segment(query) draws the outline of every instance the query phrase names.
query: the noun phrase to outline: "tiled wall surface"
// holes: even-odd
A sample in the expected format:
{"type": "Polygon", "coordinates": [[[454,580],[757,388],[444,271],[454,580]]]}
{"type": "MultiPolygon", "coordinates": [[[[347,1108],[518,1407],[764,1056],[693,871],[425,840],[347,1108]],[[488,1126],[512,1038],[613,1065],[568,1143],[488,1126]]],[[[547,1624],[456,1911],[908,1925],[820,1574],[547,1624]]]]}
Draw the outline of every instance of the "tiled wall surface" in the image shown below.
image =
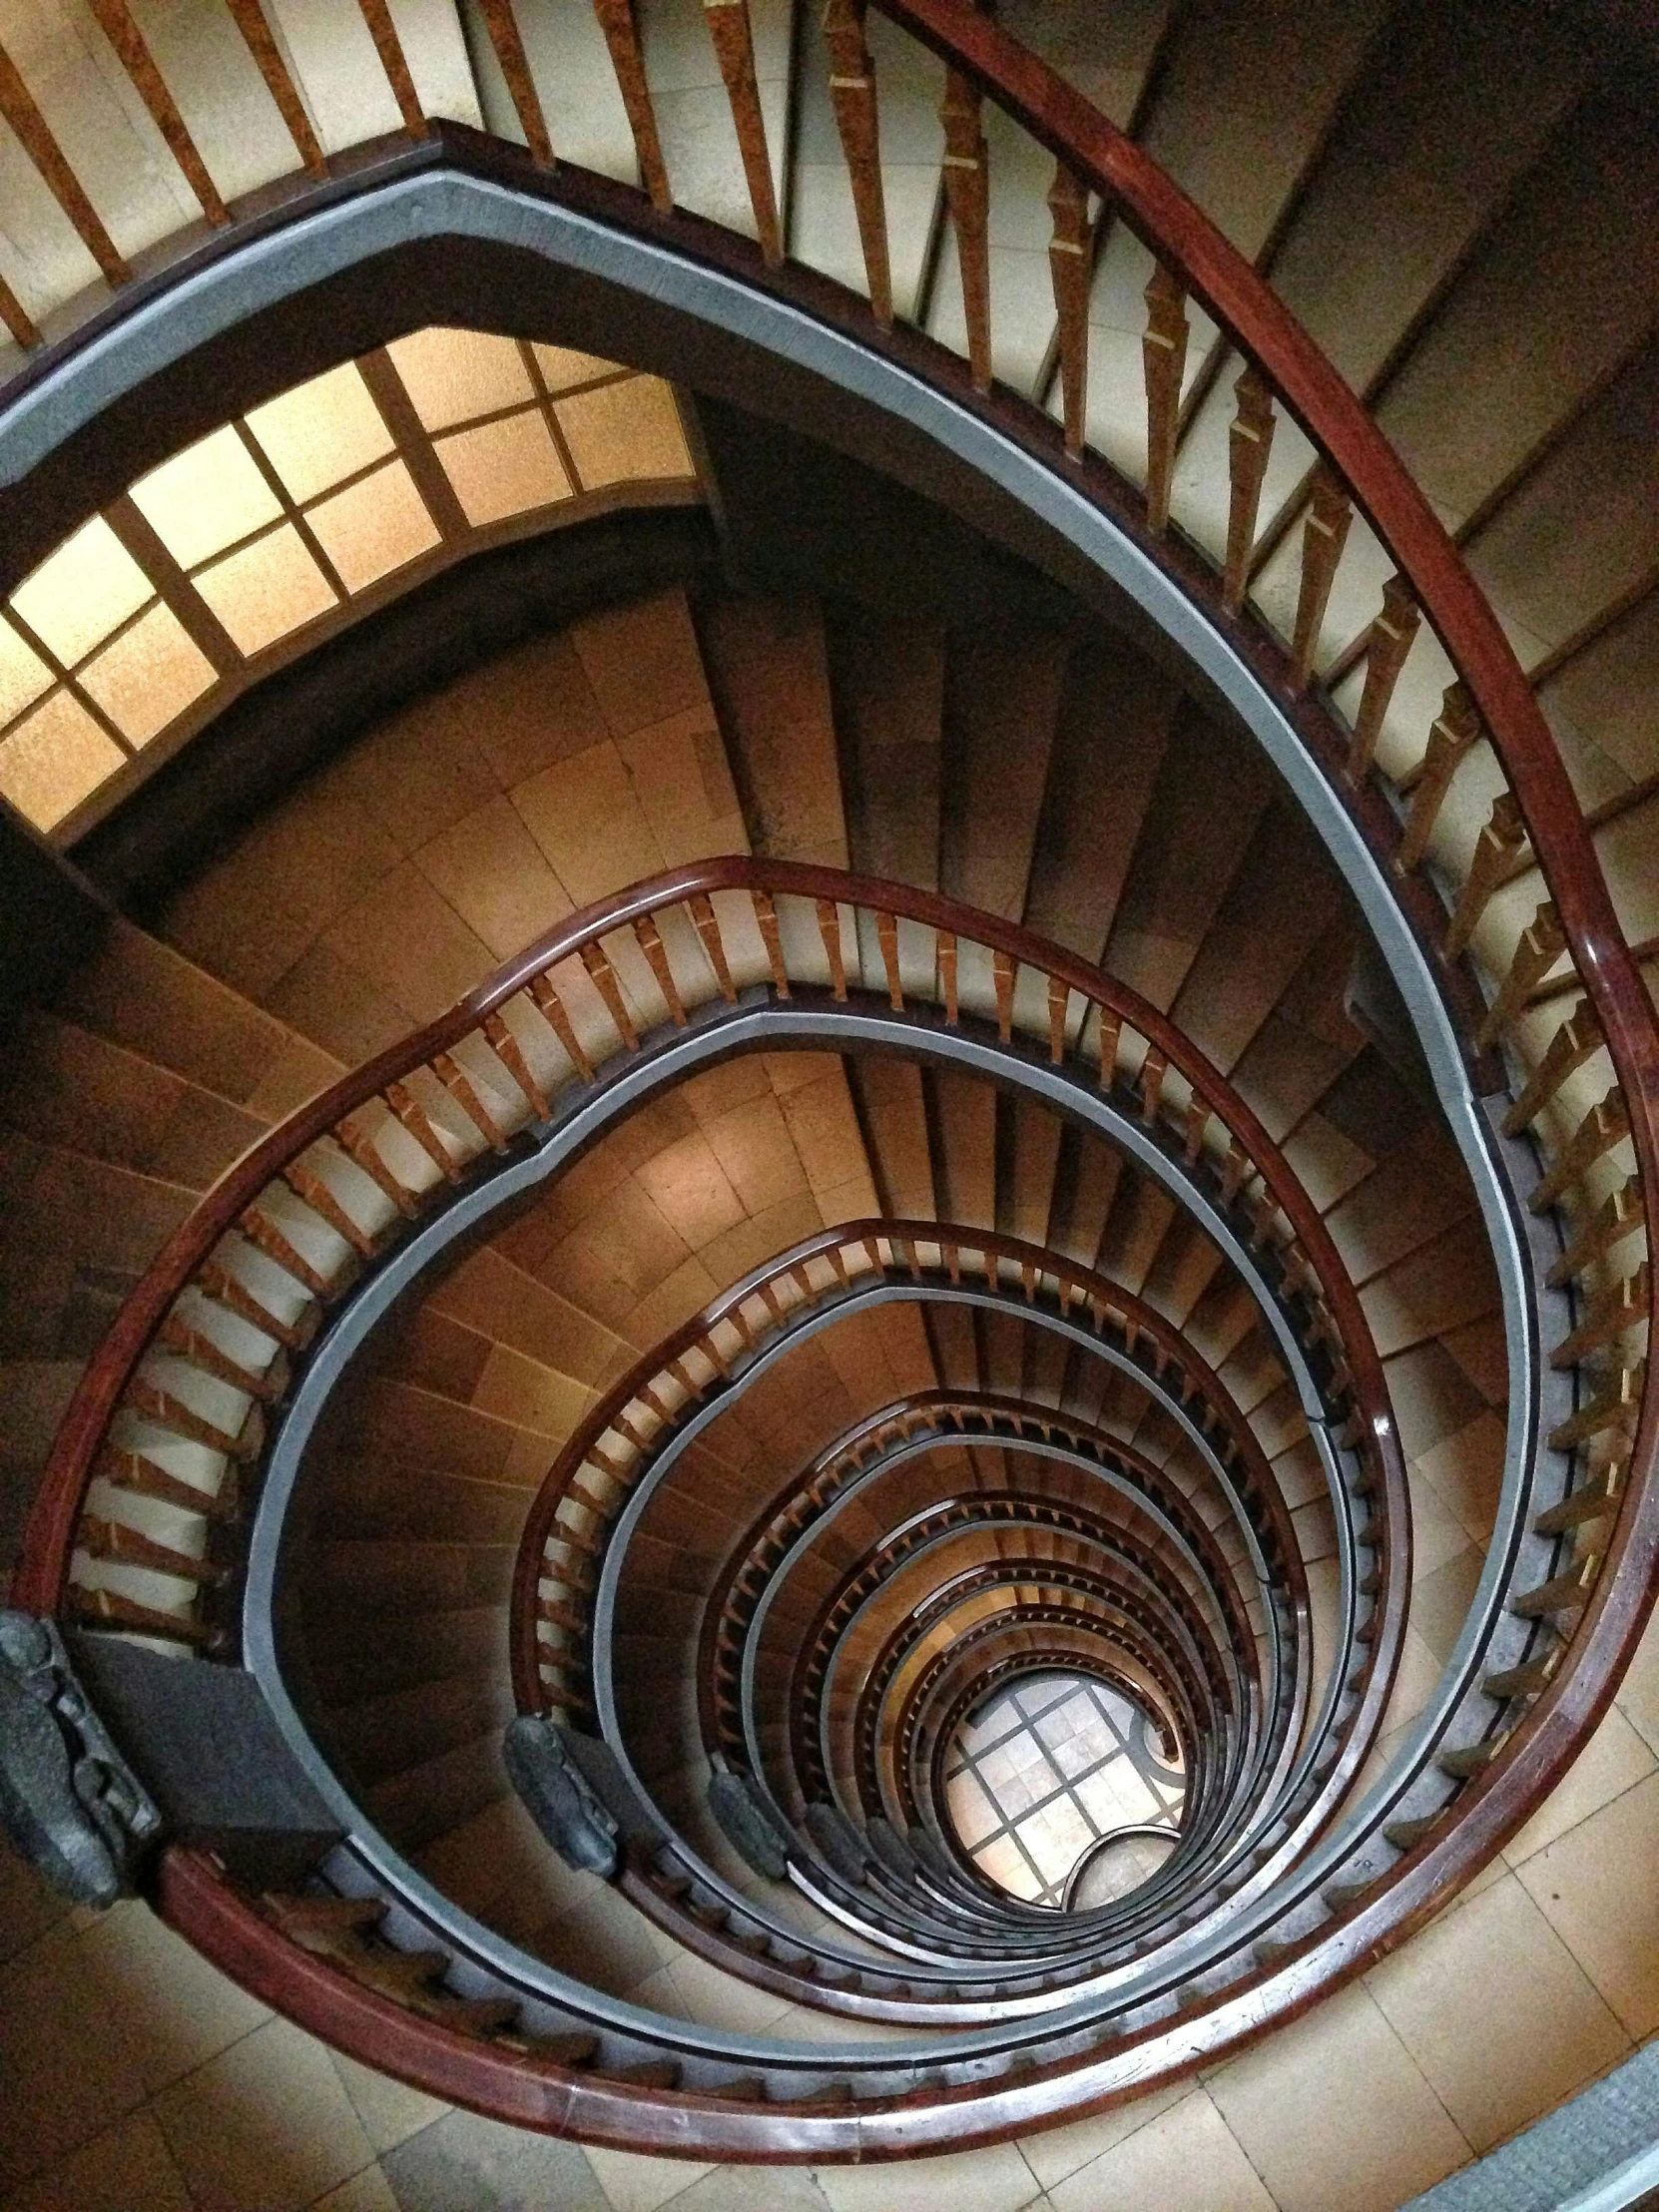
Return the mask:
{"type": "Polygon", "coordinates": [[[1405,1948],[1285,2032],[1188,2083],[1016,2145],[870,2169],[712,2169],[551,2143],[448,2109],[337,2057],[237,1990],[136,1903],[99,1917],[64,1909],[9,1855],[0,1865],[0,2212],[894,2212],[947,2202],[958,2212],[1386,2212],[1551,2109],[1659,2028],[1659,1630],[1651,1630],[1618,1702],[1566,1784],[1456,1906],[1405,1948]]]}

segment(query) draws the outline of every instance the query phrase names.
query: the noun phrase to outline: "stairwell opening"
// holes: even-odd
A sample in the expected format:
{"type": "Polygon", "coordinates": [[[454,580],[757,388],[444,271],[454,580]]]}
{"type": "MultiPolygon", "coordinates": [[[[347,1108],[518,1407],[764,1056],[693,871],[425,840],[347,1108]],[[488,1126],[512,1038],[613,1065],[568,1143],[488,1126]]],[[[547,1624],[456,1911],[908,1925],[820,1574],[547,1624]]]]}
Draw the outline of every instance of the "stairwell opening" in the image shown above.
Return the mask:
{"type": "Polygon", "coordinates": [[[974,1866],[993,1886],[1027,1903],[1057,1911],[1083,1910],[1114,1901],[1153,1877],[1176,1845],[1185,1799],[1184,1760],[1171,1731],[1142,1704],[1119,1689],[1076,1672],[1053,1669],[996,1691],[960,1721],[943,1765],[944,1809],[956,1839],[974,1866]]]}

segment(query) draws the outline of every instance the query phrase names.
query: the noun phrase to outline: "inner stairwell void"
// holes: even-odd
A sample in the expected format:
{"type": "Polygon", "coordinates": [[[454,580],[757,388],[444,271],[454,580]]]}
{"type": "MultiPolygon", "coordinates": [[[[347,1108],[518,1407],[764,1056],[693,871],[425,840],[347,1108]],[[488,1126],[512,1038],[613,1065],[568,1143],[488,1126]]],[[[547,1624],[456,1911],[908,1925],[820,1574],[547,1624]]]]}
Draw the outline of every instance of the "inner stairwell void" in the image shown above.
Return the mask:
{"type": "Polygon", "coordinates": [[[1659,1052],[1652,995],[1655,82],[1640,27],[1586,7],[964,6],[959,0],[430,0],[29,3],[0,23],[0,824],[14,945],[0,1081],[0,1467],[11,1586],[0,1629],[5,2208],[898,2205],[1028,2208],[1637,2204],[1654,2185],[1659,1728],[1648,1254],[1659,1052]]]}

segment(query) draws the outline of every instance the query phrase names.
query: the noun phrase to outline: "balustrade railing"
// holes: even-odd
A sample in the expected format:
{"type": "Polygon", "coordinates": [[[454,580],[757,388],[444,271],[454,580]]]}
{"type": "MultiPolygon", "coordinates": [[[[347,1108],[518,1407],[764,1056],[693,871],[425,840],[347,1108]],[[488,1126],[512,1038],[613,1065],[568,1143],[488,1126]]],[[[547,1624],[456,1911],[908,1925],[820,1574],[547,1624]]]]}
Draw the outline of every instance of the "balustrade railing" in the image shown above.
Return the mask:
{"type": "MultiPolygon", "coordinates": [[[[1530,1631],[1522,1657],[1484,1679],[1496,1716],[1483,1736],[1442,1753],[1443,1803],[1385,1830],[1397,1861],[1326,1893],[1323,1918],[1263,1953],[1245,1983],[1216,1981],[1158,2055],[1159,2022],[1009,2085],[875,2099],[854,2118],[797,2115],[794,2142],[817,2158],[891,2154],[1039,2123],[1255,2032],[1407,1933],[1517,1827],[1585,1742],[1642,1630],[1659,1568],[1659,1407],[1640,1343],[1650,1312],[1650,1208],[1659,1173],[1659,1034],[1549,729],[1495,619],[1427,503],[1353,394],[1259,277],[1143,152],[966,0],[872,0],[945,61],[943,206],[962,272],[964,358],[893,325],[874,66],[856,0],[830,10],[834,100],[867,276],[867,301],[810,286],[810,302],[993,418],[1138,536],[1261,679],[1388,867],[1402,909],[1426,945],[1481,1089],[1517,1071],[1507,1127],[1537,1147],[1533,1208],[1562,1224],[1554,1278],[1577,1302],[1571,1328],[1544,1352],[1577,1378],[1575,1409],[1544,1438],[1567,1472],[1531,1525],[1555,1549],[1549,1574],[1504,1599],[1530,1631]],[[986,99],[1055,162],[1051,209],[1059,424],[996,379],[986,99]],[[1104,456],[1090,445],[1089,276],[1109,223],[1138,236],[1153,258],[1140,384],[1101,410],[1137,425],[1104,456]],[[1225,468],[1202,466],[1184,405],[1195,306],[1241,361],[1225,468]],[[1283,533],[1258,528],[1273,447],[1299,442],[1301,538],[1283,591],[1267,565],[1283,533]],[[1517,932],[1502,890],[1529,856],[1548,894],[1517,932]],[[1581,996],[1564,1022],[1534,1010],[1567,977],[1581,996]],[[1346,611],[1368,577],[1374,611],[1356,626],[1346,611]]],[[[1254,1123],[1232,1114],[1183,1041],[1099,976],[935,900],[753,862],[689,869],[580,916],[427,1032],[371,1062],[258,1145],[171,1239],[89,1369],[53,1452],[13,1595],[19,1605],[221,1656],[235,1649],[238,1537],[274,1420],[326,1316],[434,1207],[660,1025],[683,1026],[704,1000],[883,981],[892,1005],[973,1020],[1128,1099],[1208,1173],[1231,1215],[1247,1210],[1335,1389],[1346,1391],[1380,1507],[1381,1607],[1402,1606],[1405,1528],[1398,1454],[1368,1333],[1313,1212],[1254,1123]],[[867,916],[873,953],[841,904],[867,916]]],[[[508,2113],[653,2146],[650,2080],[572,2091],[557,2059],[479,2050],[444,2070],[445,2031],[403,2010],[394,2036],[402,2069],[508,2113]],[[524,2090],[537,2063],[563,2084],[552,2102],[524,2090]]],[[[788,286],[746,7],[708,9],[761,250],[734,241],[727,260],[749,282],[788,286]]],[[[131,271],[18,70],[0,55],[0,112],[115,293],[100,326],[119,315],[131,271]]],[[[239,230],[123,0],[96,0],[116,52],[227,253],[239,230]]],[[[168,1876],[169,1907],[212,1949],[274,1985],[273,1927],[251,1916],[206,1863],[185,1859],[168,1876]]],[[[656,228],[671,245],[673,188],[628,0],[598,0],[656,228]]],[[[295,148],[295,216],[332,176],[258,0],[226,0],[295,148]]],[[[480,10],[529,148],[519,188],[555,196],[564,187],[511,0],[480,10]]],[[[673,2118],[708,2155],[742,2155],[762,2142],[749,2114],[689,2099],[673,2118]]],[[[390,15],[362,2],[407,132],[430,133],[390,15]]],[[[0,319],[23,347],[38,347],[44,310],[0,283],[0,319]]],[[[324,1985],[290,1973],[283,1990],[302,2017],[325,2019],[324,1985]]],[[[23,384],[76,351],[75,330],[22,369],[23,384]]],[[[352,2019],[386,2022],[365,1992],[352,2019]]]]}

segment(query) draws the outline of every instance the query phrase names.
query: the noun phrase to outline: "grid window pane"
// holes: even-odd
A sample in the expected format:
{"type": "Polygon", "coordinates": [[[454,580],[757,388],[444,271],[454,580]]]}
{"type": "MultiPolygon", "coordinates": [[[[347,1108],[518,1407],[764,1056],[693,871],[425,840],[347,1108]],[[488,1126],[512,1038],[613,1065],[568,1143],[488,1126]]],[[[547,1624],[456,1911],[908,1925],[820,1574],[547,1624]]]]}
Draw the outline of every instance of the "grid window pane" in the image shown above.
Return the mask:
{"type": "MultiPolygon", "coordinates": [[[[1088,1862],[1102,1837],[1128,1826],[1179,1818],[1181,1796],[1156,1787],[1141,1765],[1156,1761],[1156,1747],[1147,1743],[1139,1706],[1099,1683],[1059,1673],[1022,1681],[997,1695],[959,1727],[947,1753],[946,1810],[959,1842],[987,1878],[1022,1898],[1059,1908],[1075,1871],[1088,1862]]],[[[1156,1840],[1139,1864],[1152,1872],[1166,1847],[1156,1840]]],[[[1127,1860],[1116,1876],[1126,1889],[1142,1878],[1127,1860]]]]}
{"type": "Polygon", "coordinates": [[[78,700],[60,690],[25,720],[0,747],[0,794],[40,830],[51,830],[122,766],[125,756],[78,700]]]}
{"type": "Polygon", "coordinates": [[[963,1772],[947,1785],[946,1796],[952,1822],[961,1841],[970,1848],[1001,1826],[1000,1815],[970,1773],[963,1772]]]}
{"type": "Polygon", "coordinates": [[[158,604],[85,667],[80,677],[85,689],[135,747],[145,745],[214,684],[217,673],[169,607],[158,604]]]}
{"type": "Polygon", "coordinates": [[[974,1855],[977,1864],[991,1881],[1011,1894],[1028,1902],[1036,1902],[1042,1894],[1042,1885],[1012,1837],[1004,1835],[984,1846],[974,1855]]]}
{"type": "Polygon", "coordinates": [[[355,364],[348,362],[253,411],[246,420],[292,500],[302,503],[391,452],[393,439],[355,364]]]}
{"type": "Polygon", "coordinates": [[[618,373],[618,364],[578,351],[537,342],[532,348],[540,373],[550,393],[559,393],[606,375],[618,373]]]}
{"type": "Polygon", "coordinates": [[[0,620],[0,725],[7,724],[51,686],[52,676],[45,664],[8,623],[0,620]]]}
{"type": "Polygon", "coordinates": [[[251,655],[337,604],[334,593],[295,529],[286,524],[198,576],[196,585],[242,653],[251,655]]]}
{"type": "Polygon", "coordinates": [[[531,398],[535,392],[522,354],[514,339],[482,332],[440,327],[425,329],[390,343],[388,351],[423,425],[429,430],[440,430],[531,398]]]}
{"type": "Polygon", "coordinates": [[[583,485],[591,489],[620,482],[683,478],[692,474],[690,457],[672,393],[660,379],[642,376],[603,386],[556,402],[554,411],[583,485]]]}
{"type": "Polygon", "coordinates": [[[16,591],[11,602],[26,624],[61,662],[72,667],[155,595],[154,586],[101,515],[81,528],[31,574],[16,591]]]}
{"type": "Polygon", "coordinates": [[[278,518],[281,505],[235,427],[227,425],[134,484],[131,497],[177,561],[189,569],[278,518]]]}
{"type": "Polygon", "coordinates": [[[440,536],[405,464],[396,460],[310,509],[306,518],[348,591],[357,592],[438,544],[440,536]]]}
{"type": "Polygon", "coordinates": [[[541,411],[532,409],[503,420],[442,438],[435,448],[469,523],[480,526],[568,498],[572,489],[541,411]]]}

